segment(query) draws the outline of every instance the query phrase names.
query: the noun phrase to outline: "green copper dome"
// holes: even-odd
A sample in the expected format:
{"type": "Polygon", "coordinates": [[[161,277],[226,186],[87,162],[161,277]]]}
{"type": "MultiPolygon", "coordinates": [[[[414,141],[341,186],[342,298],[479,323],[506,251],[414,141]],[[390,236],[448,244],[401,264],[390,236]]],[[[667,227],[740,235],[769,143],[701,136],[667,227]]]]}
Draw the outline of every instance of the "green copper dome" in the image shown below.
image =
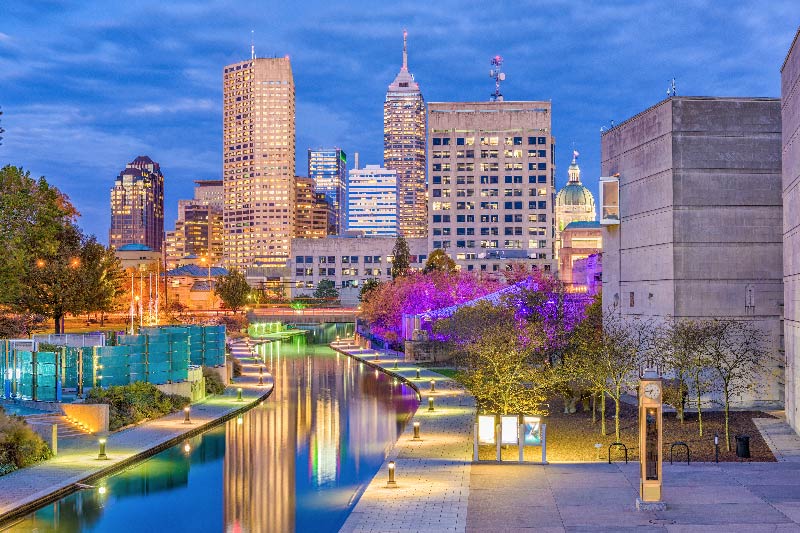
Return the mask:
{"type": "Polygon", "coordinates": [[[573,159],[568,171],[569,175],[569,180],[566,186],[559,191],[556,197],[556,207],[575,207],[586,206],[588,211],[594,212],[595,204],[593,196],[589,189],[583,186],[580,180],[580,169],[577,163],[578,152],[574,150],[573,159]]]}

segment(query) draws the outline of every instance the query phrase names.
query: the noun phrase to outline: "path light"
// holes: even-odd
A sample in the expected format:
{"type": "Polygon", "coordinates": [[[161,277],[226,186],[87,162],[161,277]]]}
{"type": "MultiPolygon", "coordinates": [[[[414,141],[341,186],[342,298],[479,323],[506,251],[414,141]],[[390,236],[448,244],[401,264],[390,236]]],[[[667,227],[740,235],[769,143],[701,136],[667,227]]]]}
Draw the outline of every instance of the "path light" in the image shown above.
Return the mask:
{"type": "Polygon", "coordinates": [[[237,400],[235,400],[239,402],[243,401],[242,393],[242,389],[243,388],[239,387],[237,389],[237,400]]]}
{"type": "Polygon", "coordinates": [[[428,398],[428,411],[434,411],[434,398],[430,396],[428,398]]]}
{"type": "Polygon", "coordinates": [[[416,440],[420,440],[420,423],[416,421],[413,424],[413,439],[416,440]]]}
{"type": "Polygon", "coordinates": [[[263,386],[263,372],[264,368],[265,367],[261,366],[259,368],[259,380],[258,384],[259,386],[263,386]]]}
{"type": "Polygon", "coordinates": [[[191,450],[191,447],[189,443],[187,442],[184,446],[184,452],[188,454],[191,450]]]}
{"type": "Polygon", "coordinates": [[[420,370],[418,367],[416,370],[416,379],[420,379],[420,370]]]}
{"type": "Polygon", "coordinates": [[[237,418],[237,425],[242,425],[243,423],[243,418],[240,414],[237,418]]]}
{"type": "Polygon", "coordinates": [[[435,380],[432,379],[430,382],[430,392],[435,392],[435,380]]]}
{"type": "Polygon", "coordinates": [[[396,488],[397,485],[395,479],[395,461],[389,461],[388,466],[388,476],[387,487],[392,488],[396,488]]]}
{"type": "Polygon", "coordinates": [[[393,368],[396,369],[398,368],[398,362],[397,358],[395,358],[394,363],[394,364],[393,368]]]}
{"type": "Polygon", "coordinates": [[[107,439],[105,438],[100,438],[98,441],[99,445],[99,449],[98,460],[107,460],[108,458],[106,452],[106,445],[107,439]]]}
{"type": "Polygon", "coordinates": [[[190,416],[190,406],[186,406],[183,408],[184,414],[184,424],[189,424],[191,423],[190,416]]]}
{"type": "Polygon", "coordinates": [[[107,488],[104,486],[100,486],[98,489],[99,494],[101,495],[105,495],[107,491],[107,488]]]}

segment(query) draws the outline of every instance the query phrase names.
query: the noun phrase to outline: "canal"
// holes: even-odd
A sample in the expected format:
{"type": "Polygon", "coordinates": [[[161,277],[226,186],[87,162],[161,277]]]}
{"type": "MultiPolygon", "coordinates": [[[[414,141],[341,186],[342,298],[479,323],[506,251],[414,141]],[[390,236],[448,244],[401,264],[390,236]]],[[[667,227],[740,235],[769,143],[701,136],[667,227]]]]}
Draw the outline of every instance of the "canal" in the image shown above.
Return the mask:
{"type": "Polygon", "coordinates": [[[378,469],[417,405],[414,390],[348,357],[337,354],[322,343],[329,335],[316,331],[288,342],[274,342],[259,347],[276,382],[271,397],[241,416],[164,451],[121,472],[98,481],[93,488],[80,491],[44,507],[11,526],[10,531],[65,532],[178,531],[278,532],[301,531],[337,531],[378,469]]]}

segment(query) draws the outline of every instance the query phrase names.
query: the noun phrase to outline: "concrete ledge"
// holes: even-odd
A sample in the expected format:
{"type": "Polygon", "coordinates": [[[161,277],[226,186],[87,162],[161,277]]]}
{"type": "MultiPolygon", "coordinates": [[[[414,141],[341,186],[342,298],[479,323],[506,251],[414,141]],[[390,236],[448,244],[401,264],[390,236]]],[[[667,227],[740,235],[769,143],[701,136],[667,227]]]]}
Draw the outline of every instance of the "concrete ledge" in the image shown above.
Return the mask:
{"type": "Polygon", "coordinates": [[[653,502],[646,502],[637,497],[636,502],[636,510],[645,512],[656,511],[667,511],[667,503],[663,501],[653,502]]]}
{"type": "Polygon", "coordinates": [[[73,420],[86,427],[89,432],[94,433],[108,433],[109,429],[109,404],[104,404],[71,403],[73,404],[60,404],[60,408],[64,415],[73,420]]]}

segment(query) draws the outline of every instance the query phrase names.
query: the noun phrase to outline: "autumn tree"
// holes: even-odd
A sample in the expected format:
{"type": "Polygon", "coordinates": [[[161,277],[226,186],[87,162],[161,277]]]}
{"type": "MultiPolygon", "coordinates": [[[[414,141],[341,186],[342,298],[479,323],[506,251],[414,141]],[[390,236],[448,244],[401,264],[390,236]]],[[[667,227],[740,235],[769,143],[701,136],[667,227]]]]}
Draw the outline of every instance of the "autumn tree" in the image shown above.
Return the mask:
{"type": "Polygon", "coordinates": [[[247,299],[251,292],[251,288],[246,279],[245,275],[236,268],[231,268],[225,276],[221,276],[217,278],[214,289],[215,294],[219,297],[227,308],[231,309],[234,313],[246,305],[247,299]]]}
{"type": "Polygon", "coordinates": [[[403,236],[398,236],[392,252],[392,259],[391,274],[393,279],[406,275],[410,269],[410,250],[407,242],[403,236]]]}
{"type": "Polygon", "coordinates": [[[364,301],[368,299],[371,293],[379,287],[381,283],[379,279],[375,278],[370,278],[365,280],[360,289],[359,294],[359,301],[364,301]]]}
{"type": "Polygon", "coordinates": [[[434,249],[428,257],[423,267],[423,273],[427,274],[433,272],[438,272],[455,273],[457,270],[457,266],[454,260],[442,249],[434,249]]]}

